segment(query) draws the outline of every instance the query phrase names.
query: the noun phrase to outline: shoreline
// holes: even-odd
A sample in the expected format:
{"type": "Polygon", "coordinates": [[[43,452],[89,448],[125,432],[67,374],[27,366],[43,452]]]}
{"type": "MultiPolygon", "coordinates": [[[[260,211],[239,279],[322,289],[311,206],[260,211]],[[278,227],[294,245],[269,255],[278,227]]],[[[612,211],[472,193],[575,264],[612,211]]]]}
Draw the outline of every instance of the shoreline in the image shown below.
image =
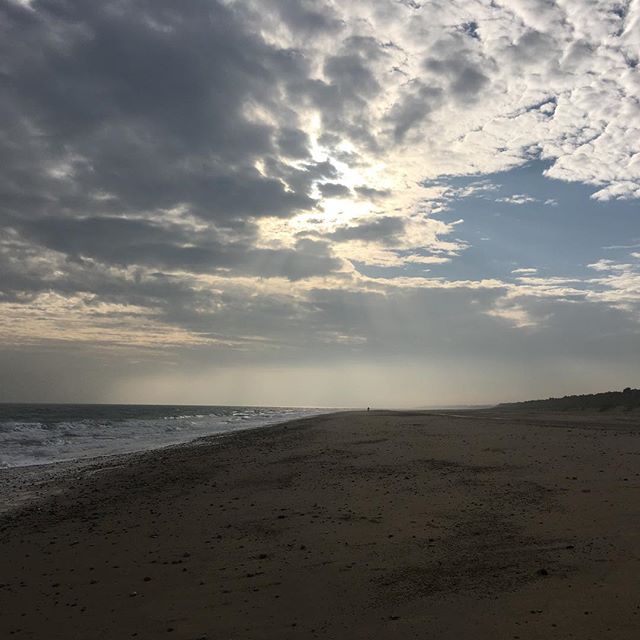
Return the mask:
{"type": "Polygon", "coordinates": [[[9,638],[159,638],[347,638],[432,637],[444,640],[508,638],[527,640],[580,637],[625,640],[637,637],[640,623],[636,592],[640,546],[634,527],[640,520],[640,424],[559,416],[493,420],[489,416],[373,411],[333,413],[200,439],[187,444],[142,452],[126,462],[82,473],[59,492],[0,516],[0,636],[9,638]]]}
{"type": "Polygon", "coordinates": [[[268,429],[293,422],[330,414],[320,413],[314,415],[266,424],[249,426],[224,432],[213,433],[209,435],[199,435],[189,440],[136,450],[59,460],[38,464],[23,465],[0,468],[0,517],[5,514],[45,499],[52,494],[61,492],[71,482],[78,479],[84,473],[95,473],[128,464],[135,465],[138,458],[150,453],[182,447],[199,446],[199,442],[212,443],[216,440],[258,429],[268,429]]]}
{"type": "Polygon", "coordinates": [[[258,407],[210,407],[143,405],[75,405],[4,405],[0,421],[0,469],[39,465],[130,453],[184,443],[201,437],[279,423],[329,412],[320,408],[258,407]]]}

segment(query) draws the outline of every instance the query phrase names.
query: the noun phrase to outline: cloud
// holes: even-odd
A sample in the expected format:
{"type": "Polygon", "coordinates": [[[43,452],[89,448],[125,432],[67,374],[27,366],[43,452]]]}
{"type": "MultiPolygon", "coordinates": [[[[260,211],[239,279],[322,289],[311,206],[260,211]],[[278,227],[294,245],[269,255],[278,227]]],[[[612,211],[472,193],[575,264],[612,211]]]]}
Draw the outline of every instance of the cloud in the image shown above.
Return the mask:
{"type": "Polygon", "coordinates": [[[96,217],[92,218],[42,218],[35,223],[29,222],[22,227],[25,237],[35,240],[41,246],[66,255],[67,259],[79,262],[90,259],[107,266],[127,267],[142,267],[194,273],[215,273],[232,269],[235,273],[262,277],[283,276],[294,280],[315,275],[325,275],[340,268],[342,264],[332,253],[328,243],[299,240],[293,248],[269,248],[252,246],[251,238],[230,240],[210,232],[204,233],[196,228],[188,232],[183,225],[153,224],[149,221],[121,218],[96,217]]]}
{"type": "Polygon", "coordinates": [[[371,187],[363,186],[359,186],[354,189],[358,195],[368,199],[375,200],[381,198],[389,198],[392,194],[391,190],[387,189],[378,189],[371,187]]]}
{"type": "Polygon", "coordinates": [[[496,199],[496,202],[503,202],[503,203],[519,205],[528,204],[537,202],[536,198],[529,196],[525,194],[514,194],[514,195],[503,197],[496,199]]]}
{"type": "Polygon", "coordinates": [[[256,35],[248,33],[232,11],[217,3],[190,1],[178,8],[170,3],[101,4],[90,7],[74,1],[63,6],[42,0],[26,13],[3,3],[5,52],[3,116],[8,126],[0,149],[7,198],[4,205],[15,215],[34,217],[53,207],[66,213],[147,213],[179,207],[202,218],[228,225],[236,220],[260,216],[291,216],[295,211],[313,208],[315,202],[304,189],[292,190],[281,179],[262,175],[256,167],[257,160],[281,153],[297,158],[305,157],[308,135],[299,129],[268,121],[252,108],[257,105],[266,112],[280,108],[280,91],[289,79],[306,76],[304,60],[269,46],[256,35]],[[24,189],[27,176],[31,176],[29,191],[24,189]]]}
{"type": "Polygon", "coordinates": [[[351,190],[346,186],[342,184],[338,183],[319,183],[318,188],[321,194],[325,198],[334,198],[347,197],[351,195],[351,190]]]}
{"type": "MultiPolygon", "coordinates": [[[[2,321],[6,344],[13,344],[10,326],[20,326],[20,343],[90,344],[178,350],[206,344],[218,352],[300,352],[332,342],[356,350],[446,350],[449,335],[470,351],[496,346],[507,326],[507,343],[519,332],[566,331],[578,306],[597,323],[607,318],[625,337],[634,331],[633,314],[638,309],[637,252],[618,262],[590,257],[589,277],[540,276],[532,268],[483,272],[459,276],[457,259],[476,250],[456,209],[464,202],[471,217],[475,201],[531,204],[535,197],[491,182],[487,175],[544,159],[548,178],[591,185],[599,202],[640,197],[639,3],[519,0],[513,3],[364,1],[342,3],[302,0],[143,0],[99,2],[37,0],[27,3],[0,0],[0,252],[2,321]]],[[[556,206],[560,200],[544,197],[543,205],[556,206]]]]}
{"type": "Polygon", "coordinates": [[[385,244],[398,244],[398,238],[405,230],[405,222],[402,218],[389,216],[385,216],[369,221],[365,221],[355,225],[339,227],[328,236],[332,239],[341,242],[353,240],[357,240],[369,242],[379,242],[385,244]]]}

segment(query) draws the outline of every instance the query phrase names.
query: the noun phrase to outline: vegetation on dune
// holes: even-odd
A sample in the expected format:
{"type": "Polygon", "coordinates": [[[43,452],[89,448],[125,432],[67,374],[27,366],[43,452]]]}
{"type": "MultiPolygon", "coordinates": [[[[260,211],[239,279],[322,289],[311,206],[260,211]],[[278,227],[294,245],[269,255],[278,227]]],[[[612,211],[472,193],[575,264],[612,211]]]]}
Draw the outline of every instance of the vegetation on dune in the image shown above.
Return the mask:
{"type": "Polygon", "coordinates": [[[534,400],[512,403],[504,403],[497,406],[501,409],[525,410],[582,411],[610,411],[615,410],[630,411],[640,408],[640,389],[633,389],[628,387],[621,391],[612,391],[594,394],[576,395],[565,396],[560,398],[553,398],[534,400]]]}

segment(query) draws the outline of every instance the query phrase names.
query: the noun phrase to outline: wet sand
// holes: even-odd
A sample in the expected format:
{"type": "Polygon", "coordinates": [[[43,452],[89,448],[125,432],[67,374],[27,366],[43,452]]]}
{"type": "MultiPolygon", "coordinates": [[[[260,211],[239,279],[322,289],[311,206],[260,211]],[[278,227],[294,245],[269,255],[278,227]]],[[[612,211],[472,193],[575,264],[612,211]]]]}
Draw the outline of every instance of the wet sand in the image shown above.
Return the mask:
{"type": "Polygon", "coordinates": [[[0,517],[0,638],[77,639],[265,639],[312,638],[379,639],[399,638],[468,639],[637,639],[640,635],[640,426],[635,416],[525,416],[481,412],[455,415],[424,412],[352,412],[318,417],[171,448],[80,465],[40,476],[34,493],[35,472],[0,474],[4,494],[17,496],[0,517]]]}

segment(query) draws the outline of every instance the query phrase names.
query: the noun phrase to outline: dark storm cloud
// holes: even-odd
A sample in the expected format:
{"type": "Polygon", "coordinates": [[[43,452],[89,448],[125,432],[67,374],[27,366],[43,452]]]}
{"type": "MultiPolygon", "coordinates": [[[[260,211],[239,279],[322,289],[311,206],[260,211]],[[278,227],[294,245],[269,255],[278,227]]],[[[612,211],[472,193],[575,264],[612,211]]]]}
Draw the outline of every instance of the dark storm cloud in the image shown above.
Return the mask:
{"type": "Polygon", "coordinates": [[[364,197],[374,199],[390,197],[392,193],[391,190],[385,189],[378,189],[370,187],[364,186],[355,187],[355,192],[359,195],[364,197]]]}
{"type": "Polygon", "coordinates": [[[325,140],[332,136],[339,140],[346,135],[372,149],[378,148],[378,144],[372,132],[373,128],[369,120],[369,103],[384,90],[376,76],[376,66],[386,55],[384,44],[371,37],[352,36],[345,39],[334,53],[324,59],[323,67],[324,79],[311,78],[301,83],[291,84],[291,92],[299,102],[312,104],[321,114],[325,140]]]}
{"type": "Polygon", "coordinates": [[[281,276],[295,280],[315,275],[324,275],[338,269],[341,264],[332,254],[327,243],[299,241],[294,248],[271,249],[257,248],[250,243],[251,238],[233,241],[223,241],[212,232],[190,231],[180,225],[160,225],[146,220],[104,217],[86,218],[42,218],[35,222],[28,221],[21,228],[23,236],[46,248],[66,255],[71,260],[79,262],[85,259],[92,259],[107,265],[122,267],[141,266],[171,270],[182,270],[194,273],[214,273],[221,269],[233,269],[238,275],[281,276]]]}
{"type": "Polygon", "coordinates": [[[422,123],[428,117],[429,113],[441,103],[443,95],[441,88],[436,86],[428,86],[416,80],[407,88],[400,99],[394,106],[387,118],[387,122],[391,125],[393,138],[398,142],[402,142],[410,131],[422,123]]]}
{"type": "MultiPolygon", "coordinates": [[[[144,316],[137,315],[137,321],[158,321],[169,327],[174,327],[192,332],[206,339],[223,339],[230,342],[246,331],[270,341],[284,339],[291,331],[292,322],[302,334],[304,323],[303,302],[234,288],[202,287],[194,278],[134,267],[128,274],[88,259],[76,258],[58,262],[43,261],[38,252],[27,246],[14,247],[12,255],[7,254],[4,242],[0,247],[0,268],[3,284],[2,301],[28,304],[40,294],[53,293],[62,296],[83,296],[81,303],[77,297],[75,304],[82,306],[82,315],[91,323],[108,320],[111,327],[119,312],[112,308],[105,312],[97,310],[99,303],[121,306],[124,315],[132,305],[145,310],[144,316]]],[[[280,263],[292,279],[309,277],[318,270],[335,267],[324,242],[300,241],[295,251],[267,251],[253,257],[255,270],[267,275],[281,272],[280,263]]]]}
{"type": "Polygon", "coordinates": [[[370,68],[370,54],[379,52],[377,43],[371,41],[346,43],[344,53],[328,57],[324,65],[325,76],[331,81],[331,86],[335,88],[337,95],[355,101],[356,97],[374,96],[380,88],[374,74],[370,68]]]}
{"type": "Polygon", "coordinates": [[[276,139],[279,150],[282,155],[297,158],[305,158],[309,156],[309,140],[308,136],[305,132],[298,129],[284,128],[279,133],[276,139]]]}
{"type": "MultiPolygon", "coordinates": [[[[266,216],[285,217],[316,207],[311,192],[315,181],[336,179],[338,170],[329,162],[310,159],[308,135],[296,125],[296,114],[285,106],[288,87],[305,85],[309,64],[297,51],[268,45],[235,11],[214,0],[136,0],[128,3],[37,0],[28,8],[7,0],[0,0],[0,85],[3,97],[0,103],[0,231],[13,239],[3,247],[2,295],[7,299],[37,291],[92,291],[101,296],[116,288],[118,301],[134,303],[157,304],[139,293],[139,284],[112,278],[111,267],[204,273],[231,272],[238,275],[283,276],[293,280],[330,273],[342,267],[326,242],[301,240],[289,248],[257,248],[255,221],[266,216]],[[250,114],[254,106],[281,115],[285,124],[257,119],[250,114]],[[37,257],[40,250],[56,252],[55,257],[37,257]],[[194,231],[193,218],[204,222],[194,231]],[[268,174],[255,169],[261,161],[268,174]]],[[[289,3],[288,20],[295,27],[328,31],[341,27],[334,19],[315,11],[311,4],[289,3]]],[[[336,78],[349,72],[348,61],[334,60],[330,65],[336,78]]],[[[181,300],[191,294],[188,286],[180,288],[181,300]]]]}
{"type": "Polygon", "coordinates": [[[533,29],[529,29],[513,44],[507,50],[507,54],[514,65],[521,69],[529,65],[536,65],[542,60],[547,60],[551,52],[557,53],[558,49],[558,43],[550,36],[533,29]]]}
{"type": "Polygon", "coordinates": [[[399,237],[404,231],[406,222],[401,218],[390,216],[384,216],[374,220],[362,222],[353,226],[344,226],[339,228],[328,236],[332,239],[341,242],[352,240],[358,240],[366,242],[377,242],[390,245],[395,244],[399,241],[399,237]]]}
{"type": "Polygon", "coordinates": [[[460,31],[447,34],[434,43],[430,50],[429,55],[422,60],[422,67],[425,72],[423,79],[414,78],[407,83],[386,119],[391,126],[391,134],[396,143],[403,143],[406,137],[428,120],[431,113],[446,105],[453,103],[466,104],[477,100],[481,92],[489,83],[489,79],[479,62],[470,42],[477,43],[477,24],[471,23],[461,27],[460,31]]]}
{"type": "Polygon", "coordinates": [[[337,178],[338,174],[336,167],[329,161],[313,161],[305,162],[298,166],[293,166],[284,162],[277,158],[270,157],[265,160],[265,165],[268,169],[271,175],[276,176],[280,179],[285,181],[293,189],[297,192],[305,192],[311,189],[314,182],[337,178]]]}
{"type": "Polygon", "coordinates": [[[485,86],[489,81],[487,77],[477,66],[465,59],[458,56],[446,59],[427,59],[424,63],[425,68],[439,76],[448,83],[449,94],[455,99],[465,102],[475,100],[477,95],[485,86]]]}
{"type": "Polygon", "coordinates": [[[338,183],[330,183],[322,183],[318,184],[318,187],[322,196],[327,198],[338,197],[347,197],[351,195],[351,190],[345,185],[338,183]]]}
{"type": "Polygon", "coordinates": [[[292,191],[280,180],[264,176],[253,167],[257,159],[281,153],[304,159],[308,141],[295,127],[280,128],[250,119],[246,110],[252,103],[272,107],[282,99],[280,90],[288,82],[306,77],[306,61],[294,51],[277,49],[264,43],[259,36],[246,32],[232,11],[212,1],[190,0],[178,4],[164,0],[102,3],[35,1],[30,11],[5,0],[1,6],[3,136],[0,142],[4,210],[18,216],[33,217],[56,208],[68,215],[107,211],[144,212],[182,206],[204,219],[228,224],[233,219],[270,215],[285,216],[315,206],[306,191],[292,191]]]}

